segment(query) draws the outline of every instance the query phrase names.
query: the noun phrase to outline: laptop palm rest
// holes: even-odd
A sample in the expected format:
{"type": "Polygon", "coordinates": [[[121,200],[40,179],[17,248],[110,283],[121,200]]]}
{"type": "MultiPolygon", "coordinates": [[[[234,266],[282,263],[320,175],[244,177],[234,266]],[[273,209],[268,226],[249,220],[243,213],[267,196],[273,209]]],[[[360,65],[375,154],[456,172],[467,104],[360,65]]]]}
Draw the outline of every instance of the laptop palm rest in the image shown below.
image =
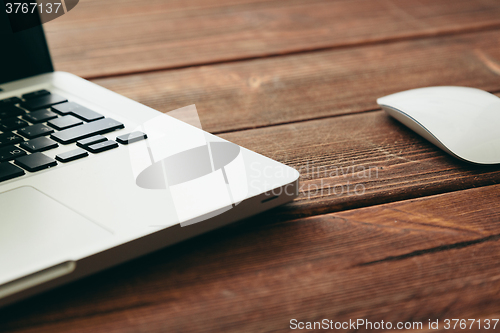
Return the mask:
{"type": "Polygon", "coordinates": [[[0,293],[10,293],[7,289],[28,287],[45,282],[49,279],[71,273],[75,267],[74,261],[94,252],[102,244],[112,237],[112,233],[62,204],[32,187],[27,186],[0,193],[0,212],[7,212],[8,216],[1,216],[0,225],[0,293]],[[32,281],[18,280],[27,276],[33,276],[32,281]]]}

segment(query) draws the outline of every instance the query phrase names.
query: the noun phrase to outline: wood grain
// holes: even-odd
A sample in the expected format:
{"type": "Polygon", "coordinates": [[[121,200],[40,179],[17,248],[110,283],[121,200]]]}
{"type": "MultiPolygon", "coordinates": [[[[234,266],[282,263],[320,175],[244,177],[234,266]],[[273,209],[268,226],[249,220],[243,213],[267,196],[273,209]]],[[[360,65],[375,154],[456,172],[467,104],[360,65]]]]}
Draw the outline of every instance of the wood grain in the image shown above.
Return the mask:
{"type": "Polygon", "coordinates": [[[159,110],[165,112],[196,103],[204,130],[214,133],[218,133],[300,121],[377,109],[376,99],[391,93],[418,87],[440,85],[458,85],[475,87],[489,91],[500,91],[500,31],[473,33],[464,35],[350,48],[236,63],[197,67],[186,69],[94,80],[98,84],[159,110]]]}
{"type": "Polygon", "coordinates": [[[423,321],[448,318],[478,318],[500,313],[500,269],[498,263],[500,259],[500,184],[481,188],[279,223],[263,223],[255,218],[242,225],[232,226],[195,239],[6,309],[0,322],[1,332],[107,332],[172,332],[255,332],[288,331],[290,319],[312,321],[327,318],[337,321],[362,318],[372,321],[423,321]]]}
{"type": "Polygon", "coordinates": [[[500,183],[500,166],[478,166],[463,162],[450,156],[391,118],[382,111],[376,111],[258,129],[224,134],[220,136],[230,141],[296,168],[301,173],[300,198],[279,212],[283,215],[274,217],[280,219],[307,216],[435,194],[500,183]]]}
{"type": "Polygon", "coordinates": [[[495,0],[409,0],[405,1],[371,0],[330,1],[322,0],[292,0],[288,1],[232,0],[217,1],[193,0],[186,1],[174,0],[167,1],[117,0],[100,1],[96,0],[85,0],[69,13],[45,25],[52,54],[58,70],[68,71],[87,78],[213,63],[321,49],[412,38],[416,38],[496,28],[500,27],[500,3],[495,0]]]}

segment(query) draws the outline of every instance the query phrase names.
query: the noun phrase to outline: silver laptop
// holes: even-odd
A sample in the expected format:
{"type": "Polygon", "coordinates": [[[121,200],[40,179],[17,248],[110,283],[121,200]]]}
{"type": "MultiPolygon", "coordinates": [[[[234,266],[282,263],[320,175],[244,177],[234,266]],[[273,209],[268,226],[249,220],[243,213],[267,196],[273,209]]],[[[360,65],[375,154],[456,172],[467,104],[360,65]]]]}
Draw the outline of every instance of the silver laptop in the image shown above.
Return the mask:
{"type": "Polygon", "coordinates": [[[69,73],[54,72],[43,31],[40,26],[13,33],[6,15],[0,10],[0,302],[3,306],[192,237],[291,201],[297,196],[299,175],[296,170],[205,132],[198,127],[182,121],[175,115],[196,115],[196,107],[188,106],[171,114],[163,114],[69,73]]]}

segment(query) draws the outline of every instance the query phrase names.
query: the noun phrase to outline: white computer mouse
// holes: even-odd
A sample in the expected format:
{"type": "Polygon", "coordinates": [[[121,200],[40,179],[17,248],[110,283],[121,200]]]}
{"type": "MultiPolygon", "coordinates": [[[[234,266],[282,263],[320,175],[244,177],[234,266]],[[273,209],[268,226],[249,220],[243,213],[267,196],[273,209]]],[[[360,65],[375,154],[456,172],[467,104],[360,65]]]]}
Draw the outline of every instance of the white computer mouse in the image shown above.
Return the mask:
{"type": "Polygon", "coordinates": [[[393,94],[377,99],[377,103],[390,115],[414,131],[453,156],[466,161],[479,164],[500,164],[500,98],[482,90],[468,87],[441,86],[415,89],[393,94]]]}

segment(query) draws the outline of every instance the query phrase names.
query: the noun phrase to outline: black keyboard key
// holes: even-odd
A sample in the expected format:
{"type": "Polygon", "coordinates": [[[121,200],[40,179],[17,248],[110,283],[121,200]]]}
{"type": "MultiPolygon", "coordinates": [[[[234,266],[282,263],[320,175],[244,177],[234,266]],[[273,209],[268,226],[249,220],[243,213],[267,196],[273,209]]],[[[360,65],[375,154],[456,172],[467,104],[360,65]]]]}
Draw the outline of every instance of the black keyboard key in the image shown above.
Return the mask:
{"type": "Polygon", "coordinates": [[[62,153],[56,156],[56,160],[65,163],[89,156],[88,152],[82,149],[78,148],[76,149],[68,152],[62,153]]]}
{"type": "Polygon", "coordinates": [[[118,143],[114,142],[116,141],[108,140],[110,141],[106,141],[88,146],[86,149],[95,154],[103,152],[108,150],[113,149],[118,147],[118,143]]]}
{"type": "Polygon", "coordinates": [[[4,162],[12,160],[22,156],[26,155],[25,151],[17,147],[12,145],[13,146],[3,147],[5,148],[0,148],[0,162],[4,162]]]}
{"type": "Polygon", "coordinates": [[[58,117],[57,114],[49,110],[43,109],[45,110],[41,110],[29,113],[24,115],[23,118],[24,119],[32,123],[40,123],[45,122],[58,117]]]}
{"type": "Polygon", "coordinates": [[[67,99],[57,95],[51,94],[44,96],[40,97],[29,100],[22,103],[21,104],[22,107],[30,111],[35,111],[41,109],[50,107],[53,105],[63,103],[67,101],[67,99]]]}
{"type": "Polygon", "coordinates": [[[66,144],[72,143],[77,141],[83,139],[99,134],[103,134],[111,132],[118,129],[124,128],[123,124],[113,119],[109,118],[105,118],[100,120],[64,130],[51,135],[51,138],[61,143],[66,144]]]}
{"type": "Polygon", "coordinates": [[[101,135],[96,135],[89,138],[78,141],[77,141],[76,145],[82,148],[86,148],[87,146],[102,142],[109,140],[105,137],[101,135]]]}
{"type": "Polygon", "coordinates": [[[62,115],[69,115],[73,112],[72,111],[81,107],[84,107],[74,102],[66,102],[56,105],[52,106],[51,108],[53,111],[62,115]]]}
{"type": "Polygon", "coordinates": [[[35,139],[24,142],[20,144],[20,147],[29,151],[33,153],[38,152],[40,152],[56,148],[59,146],[56,142],[48,138],[44,137],[40,137],[35,139]]]}
{"type": "Polygon", "coordinates": [[[2,108],[0,110],[0,120],[3,119],[12,118],[21,115],[25,114],[25,111],[22,109],[18,107],[12,105],[4,108],[2,108]]]}
{"type": "Polygon", "coordinates": [[[24,156],[19,158],[15,160],[15,164],[20,166],[26,170],[30,172],[34,172],[42,170],[48,168],[52,167],[57,166],[57,162],[53,159],[43,154],[38,152],[33,154],[24,156]]]}
{"type": "Polygon", "coordinates": [[[10,97],[12,98],[8,98],[0,100],[0,109],[6,106],[17,104],[22,102],[22,100],[20,98],[16,97],[10,97]]]}
{"type": "Polygon", "coordinates": [[[1,121],[0,124],[0,129],[4,132],[9,132],[29,125],[28,123],[24,121],[17,118],[9,118],[11,119],[6,119],[1,121]]]}
{"type": "Polygon", "coordinates": [[[46,125],[42,124],[38,124],[30,126],[18,130],[17,133],[29,139],[33,139],[39,137],[48,135],[54,132],[54,130],[46,125]]]}
{"type": "Polygon", "coordinates": [[[72,111],[81,107],[84,107],[74,102],[66,102],[56,105],[52,106],[51,108],[53,111],[62,115],[69,115],[73,112],[72,111]]]}
{"type": "Polygon", "coordinates": [[[147,135],[144,133],[137,131],[135,132],[117,137],[116,139],[120,144],[124,144],[124,145],[139,141],[146,139],[147,139],[147,135]]]}
{"type": "Polygon", "coordinates": [[[25,174],[24,170],[21,169],[9,163],[0,163],[0,182],[4,181],[21,176],[25,174]]]}
{"type": "Polygon", "coordinates": [[[83,121],[71,115],[67,115],[50,121],[49,120],[48,125],[58,130],[62,130],[76,126],[83,124],[83,121]]]}
{"type": "Polygon", "coordinates": [[[12,133],[2,133],[4,134],[0,134],[0,147],[19,143],[24,141],[24,139],[23,138],[12,133]]]}
{"type": "Polygon", "coordinates": [[[92,110],[78,104],[74,102],[70,102],[61,104],[52,107],[52,110],[60,114],[65,115],[71,114],[87,122],[95,121],[104,118],[104,116],[92,110]]]}
{"type": "Polygon", "coordinates": [[[40,90],[29,93],[23,94],[22,97],[25,100],[31,99],[43,96],[50,95],[50,92],[44,89],[42,90],[40,90]]]}

